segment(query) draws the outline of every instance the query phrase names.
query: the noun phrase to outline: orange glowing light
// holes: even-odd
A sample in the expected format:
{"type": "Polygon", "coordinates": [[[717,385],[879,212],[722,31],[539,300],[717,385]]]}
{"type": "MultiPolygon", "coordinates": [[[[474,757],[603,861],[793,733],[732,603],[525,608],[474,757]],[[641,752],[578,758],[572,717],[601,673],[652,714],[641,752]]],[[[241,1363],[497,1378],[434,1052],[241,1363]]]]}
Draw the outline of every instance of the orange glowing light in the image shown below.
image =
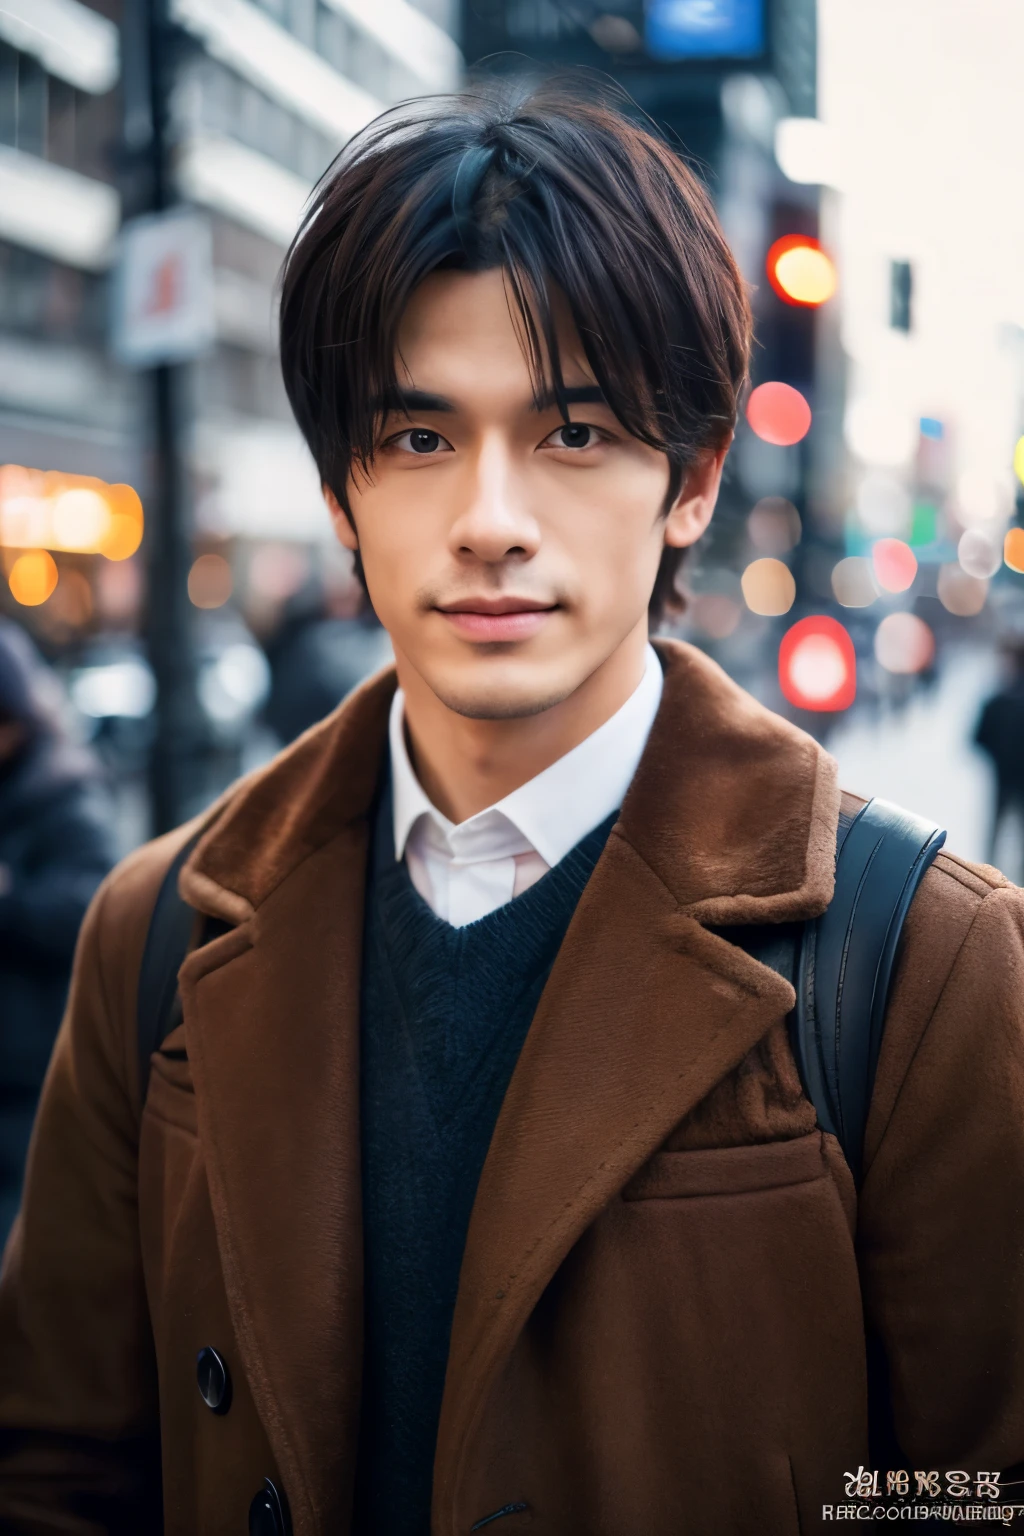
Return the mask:
{"type": "Polygon", "coordinates": [[[778,446],[790,446],[799,442],[808,434],[812,420],[812,413],[808,402],[798,390],[782,382],[773,381],[762,384],[752,391],[746,407],[747,419],[754,433],[765,441],[778,446]]]}
{"type": "Polygon", "coordinates": [[[1005,534],[1003,556],[1006,565],[1011,569],[1019,573],[1024,573],[1024,527],[1013,527],[1005,534]]]}
{"type": "Polygon", "coordinates": [[[741,587],[747,606],[753,613],[763,616],[779,616],[788,612],[795,601],[796,591],[794,578],[788,567],[780,560],[770,557],[764,557],[750,563],[745,569],[741,578],[741,587]]]}
{"type": "Polygon", "coordinates": [[[107,502],[98,490],[87,486],[72,486],[60,491],[54,500],[50,509],[51,527],[54,540],[58,547],[69,551],[89,552],[99,548],[110,529],[111,515],[107,502]]]}
{"type": "Polygon", "coordinates": [[[58,569],[52,557],[46,550],[33,550],[20,555],[12,564],[8,577],[10,591],[16,602],[24,606],[37,606],[43,603],[51,596],[58,582],[58,569]]]}
{"type": "Polygon", "coordinates": [[[834,264],[817,240],[809,236],[790,234],[776,240],[769,250],[766,260],[766,271],[773,290],[785,302],[794,306],[816,308],[833,296],[837,286],[837,274],[834,264]]]}
{"type": "Polygon", "coordinates": [[[913,551],[904,541],[893,538],[879,539],[873,546],[871,555],[875,578],[881,588],[889,593],[898,593],[908,590],[913,583],[917,573],[918,563],[913,551]]]}
{"type": "Polygon", "coordinates": [[[134,553],[141,541],[144,522],[142,504],[136,491],[128,485],[109,485],[94,477],[28,469],[13,464],[0,466],[0,546],[30,550],[46,549],[105,555],[119,561],[134,553]]]}
{"type": "Polygon", "coordinates": [[[141,521],[124,513],[118,512],[112,514],[107,531],[99,547],[99,552],[112,561],[121,561],[133,555],[141,544],[143,529],[141,521]]]}
{"type": "Polygon", "coordinates": [[[783,636],[779,651],[779,681],[784,697],[796,707],[816,712],[837,711],[849,708],[856,696],[856,657],[851,637],[843,625],[829,616],[815,615],[798,621],[783,636]]]}

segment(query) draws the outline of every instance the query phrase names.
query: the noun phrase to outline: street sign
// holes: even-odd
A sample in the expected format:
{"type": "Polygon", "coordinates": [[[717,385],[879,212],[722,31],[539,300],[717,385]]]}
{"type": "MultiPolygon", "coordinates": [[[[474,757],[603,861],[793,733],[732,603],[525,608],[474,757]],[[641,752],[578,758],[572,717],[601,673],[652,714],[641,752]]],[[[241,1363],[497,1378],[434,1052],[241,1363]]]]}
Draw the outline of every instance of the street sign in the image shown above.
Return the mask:
{"type": "Polygon", "coordinates": [[[112,347],[116,357],[129,366],[141,368],[191,360],[213,345],[215,332],[212,242],[208,220],[191,208],[173,208],[166,211],[133,219],[122,227],[114,289],[112,347]]]}
{"type": "Polygon", "coordinates": [[[646,8],[645,39],[648,51],[655,59],[666,60],[749,58],[759,56],[765,48],[764,0],[648,0],[646,8]]]}

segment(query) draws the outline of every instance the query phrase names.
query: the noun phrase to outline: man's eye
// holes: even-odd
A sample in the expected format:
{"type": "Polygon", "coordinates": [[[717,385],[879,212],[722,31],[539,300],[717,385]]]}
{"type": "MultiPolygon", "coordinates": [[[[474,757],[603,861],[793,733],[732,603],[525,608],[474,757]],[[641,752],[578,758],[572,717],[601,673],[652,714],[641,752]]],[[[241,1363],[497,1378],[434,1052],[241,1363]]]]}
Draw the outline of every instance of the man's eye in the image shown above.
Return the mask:
{"type": "Polygon", "coordinates": [[[451,446],[439,433],[426,429],[411,429],[394,438],[391,445],[405,451],[424,456],[435,454],[439,451],[452,451],[451,446]]]}
{"type": "Polygon", "coordinates": [[[546,441],[545,446],[578,450],[595,446],[601,440],[595,428],[583,423],[569,423],[555,430],[546,441]]]}

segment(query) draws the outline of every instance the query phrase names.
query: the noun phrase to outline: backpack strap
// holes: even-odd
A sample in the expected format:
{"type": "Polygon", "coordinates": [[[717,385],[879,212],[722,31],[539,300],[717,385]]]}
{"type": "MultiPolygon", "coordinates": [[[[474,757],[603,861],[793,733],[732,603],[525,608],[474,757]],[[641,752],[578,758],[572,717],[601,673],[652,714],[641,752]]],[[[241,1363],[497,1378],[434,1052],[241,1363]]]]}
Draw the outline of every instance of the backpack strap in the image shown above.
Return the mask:
{"type": "Polygon", "coordinates": [[[805,1093],[815,1107],[820,1128],[836,1136],[858,1187],[861,1181],[863,1141],[882,1038],[887,1003],[904,920],[921,879],[947,836],[936,826],[885,801],[873,799],[853,817],[841,815],[837,833],[836,878],[832,901],[822,916],[804,923],[729,926],[713,930],[792,982],[797,1002],[788,1020],[791,1045],[805,1093]]]}
{"type": "Polygon", "coordinates": [[[945,830],[884,800],[872,799],[853,818],[841,817],[838,834],[835,891],[829,906],[820,917],[804,925],[796,965],[797,1004],[791,1016],[791,1040],[801,1078],[818,1114],[820,1126],[837,1137],[859,1188],[862,1171],[863,1142],[883,1033],[886,1009],[902,928],[914,894],[946,838],[945,830]]]}
{"type": "Polygon", "coordinates": [[[167,870],[159,890],[150,920],[139,974],[136,1011],[137,1031],[137,1058],[140,1087],[140,1104],[144,1104],[148,1087],[151,1057],[182,1017],[177,981],[178,971],[189,949],[198,913],[183,901],[178,892],[178,875],[200,837],[198,833],[184,844],[167,870]]]}

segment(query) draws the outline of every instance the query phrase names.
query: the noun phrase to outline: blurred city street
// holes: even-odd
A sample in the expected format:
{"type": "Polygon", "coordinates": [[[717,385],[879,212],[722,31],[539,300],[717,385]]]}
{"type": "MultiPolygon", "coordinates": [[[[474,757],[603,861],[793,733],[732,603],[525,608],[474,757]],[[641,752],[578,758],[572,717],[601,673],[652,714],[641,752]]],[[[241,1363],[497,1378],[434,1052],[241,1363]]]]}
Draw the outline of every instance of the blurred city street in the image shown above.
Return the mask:
{"type": "MultiPolygon", "coordinates": [[[[945,826],[951,850],[987,860],[997,796],[1003,815],[995,854],[1015,879],[1024,873],[1018,770],[1024,631],[1024,216],[1018,86],[1024,70],[1024,9],[1001,0],[902,0],[495,0],[0,0],[0,618],[12,639],[8,702],[0,695],[1,787],[22,771],[38,719],[54,752],[78,753],[82,780],[107,795],[110,859],[188,818],[334,708],[391,650],[325,511],[316,469],[292,418],[281,380],[276,337],[279,274],[316,183],[348,141],[380,113],[414,97],[456,91],[488,72],[531,75],[580,66],[614,78],[705,180],[750,293],[757,328],[752,377],[713,524],[680,578],[686,611],[666,628],[704,649],[749,690],[829,745],[848,789],[905,804],[945,826]],[[983,704],[997,692],[999,725],[974,744],[983,704]]],[[[0,849],[0,892],[16,866],[0,849]]]]}
{"type": "Polygon", "coordinates": [[[328,710],[390,652],[329,525],[313,467],[285,401],[275,353],[276,281],[313,183],[352,134],[390,104],[471,81],[478,70],[596,68],[615,77],[705,176],[752,294],[758,336],[751,393],[712,531],[687,569],[687,612],[674,631],[704,647],[752,691],[831,743],[857,789],[911,799],[949,826],[950,842],[975,857],[986,847],[992,785],[969,736],[1024,608],[1022,497],[1024,406],[1024,219],[1015,100],[1024,43],[1021,14],[987,0],[967,20],[955,4],[850,7],[841,0],[738,2],[473,0],[0,0],[0,540],[2,612],[25,628],[66,687],[69,730],[96,750],[115,791],[120,849],[190,814],[328,710]]]}
{"type": "MultiPolygon", "coordinates": [[[[916,692],[903,707],[850,713],[829,738],[828,746],[839,762],[841,785],[855,794],[872,794],[904,806],[910,806],[947,829],[949,847],[969,860],[988,862],[993,783],[990,763],[971,742],[981,701],[996,687],[998,670],[991,652],[981,646],[953,650],[931,689],[916,692]]],[[[1007,871],[1019,880],[1021,850],[1008,835],[1002,842],[1007,871]]]]}

